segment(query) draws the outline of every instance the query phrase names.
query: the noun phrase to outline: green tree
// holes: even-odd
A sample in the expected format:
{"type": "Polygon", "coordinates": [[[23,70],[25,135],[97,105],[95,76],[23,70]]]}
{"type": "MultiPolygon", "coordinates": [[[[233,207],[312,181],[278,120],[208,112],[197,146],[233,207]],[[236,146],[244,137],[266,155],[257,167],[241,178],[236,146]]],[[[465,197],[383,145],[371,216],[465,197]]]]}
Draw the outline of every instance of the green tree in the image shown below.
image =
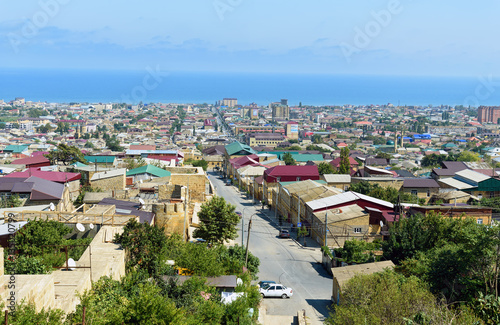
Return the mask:
{"type": "Polygon", "coordinates": [[[335,170],[333,168],[329,163],[325,162],[321,162],[318,166],[318,170],[320,175],[329,174],[334,174],[335,172],[335,170]]]}
{"type": "Polygon", "coordinates": [[[49,160],[51,164],[56,164],[61,162],[65,165],[69,165],[77,162],[86,163],[83,153],[78,148],[74,146],[70,146],[63,143],[59,143],[56,150],[51,151],[50,153],[45,155],[49,160]]]}
{"type": "Polygon", "coordinates": [[[453,324],[457,325],[468,324],[480,324],[480,319],[469,309],[460,306],[454,309],[437,301],[424,282],[413,276],[407,277],[390,270],[369,275],[357,275],[350,279],[343,287],[340,305],[335,307],[335,312],[331,313],[325,324],[375,325],[382,324],[386,325],[407,324],[453,324]]]}
{"type": "Polygon", "coordinates": [[[135,219],[131,219],[126,225],[122,234],[116,234],[114,242],[119,244],[128,251],[129,257],[126,264],[128,270],[136,268],[142,269],[151,275],[159,274],[164,269],[166,260],[166,245],[167,239],[163,229],[156,226],[152,226],[147,223],[138,223],[135,219]]]}
{"type": "Polygon", "coordinates": [[[287,153],[283,154],[282,159],[285,163],[287,165],[296,165],[296,161],[295,160],[290,152],[285,152],[287,153]]]}
{"type": "Polygon", "coordinates": [[[469,151],[465,151],[461,152],[457,159],[457,161],[468,162],[478,162],[481,160],[478,153],[476,153],[469,151]]]}
{"type": "Polygon", "coordinates": [[[49,133],[52,129],[51,125],[50,123],[46,123],[46,124],[37,128],[38,132],[43,133],[49,133]]]}
{"type": "MultiPolygon", "coordinates": [[[[120,143],[116,137],[117,136],[110,137],[108,136],[106,140],[106,147],[112,151],[119,152],[123,151],[124,150],[123,147],[120,146],[120,143]]],[[[104,134],[107,135],[107,133],[104,134]]]]}
{"type": "Polygon", "coordinates": [[[237,234],[237,227],[240,217],[235,212],[235,206],[227,203],[223,197],[214,196],[210,201],[203,204],[199,213],[198,214],[200,221],[200,227],[195,230],[193,236],[199,238],[205,239],[209,244],[221,244],[230,239],[235,239],[237,234]]]}
{"type": "Polygon", "coordinates": [[[322,136],[318,134],[314,134],[311,139],[314,144],[319,144],[323,143],[322,136]]]}
{"type": "Polygon", "coordinates": [[[349,148],[346,147],[341,149],[340,158],[341,159],[340,162],[338,172],[338,174],[350,174],[351,164],[350,166],[349,153],[350,153],[349,148]]]}
{"type": "Polygon", "coordinates": [[[136,159],[132,158],[129,158],[125,159],[126,168],[129,170],[131,170],[137,168],[142,167],[147,165],[146,161],[141,157],[140,157],[136,159]]]}

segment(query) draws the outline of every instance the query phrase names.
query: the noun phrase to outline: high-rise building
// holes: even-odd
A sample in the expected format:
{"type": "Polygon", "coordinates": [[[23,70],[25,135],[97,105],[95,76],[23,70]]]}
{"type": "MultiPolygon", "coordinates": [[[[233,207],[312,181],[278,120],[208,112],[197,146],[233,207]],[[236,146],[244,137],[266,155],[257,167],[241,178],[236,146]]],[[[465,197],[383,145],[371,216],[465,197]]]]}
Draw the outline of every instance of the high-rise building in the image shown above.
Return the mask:
{"type": "Polygon", "coordinates": [[[290,111],[288,106],[287,105],[283,105],[283,100],[280,102],[275,102],[270,104],[270,107],[272,111],[272,116],[273,120],[277,118],[280,119],[289,119],[290,115],[290,111]]]}
{"type": "Polygon", "coordinates": [[[221,101],[219,101],[219,105],[221,106],[234,107],[238,105],[238,102],[236,98],[225,98],[221,101]]]}
{"type": "Polygon", "coordinates": [[[499,124],[500,116],[500,107],[498,106],[480,106],[478,109],[478,122],[481,123],[488,123],[499,124]]]}

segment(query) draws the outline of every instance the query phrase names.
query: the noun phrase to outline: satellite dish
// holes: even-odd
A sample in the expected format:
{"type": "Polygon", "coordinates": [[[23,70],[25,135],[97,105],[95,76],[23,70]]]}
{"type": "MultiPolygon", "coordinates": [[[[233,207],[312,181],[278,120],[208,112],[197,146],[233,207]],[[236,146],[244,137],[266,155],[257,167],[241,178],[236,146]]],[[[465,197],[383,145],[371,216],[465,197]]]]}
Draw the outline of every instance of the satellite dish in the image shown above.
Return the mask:
{"type": "Polygon", "coordinates": [[[383,221],[381,219],[380,221],[380,227],[383,227],[384,225],[383,221]]]}
{"type": "Polygon", "coordinates": [[[243,280],[239,278],[238,277],[236,283],[237,281],[237,285],[243,285],[243,280]]]}
{"type": "Polygon", "coordinates": [[[80,223],[77,223],[76,226],[77,230],[81,232],[84,232],[85,231],[85,227],[80,223]]]}
{"type": "Polygon", "coordinates": [[[141,205],[145,205],[145,201],[141,198],[139,198],[139,201],[141,205]]]}
{"type": "Polygon", "coordinates": [[[54,211],[55,209],[55,205],[51,202],[49,206],[50,211],[54,211]]]}
{"type": "Polygon", "coordinates": [[[90,229],[94,229],[94,224],[92,223],[90,223],[89,227],[90,229]]]}
{"type": "Polygon", "coordinates": [[[75,261],[71,258],[69,258],[67,262],[67,263],[69,270],[73,271],[76,269],[76,265],[77,266],[75,261]]]}

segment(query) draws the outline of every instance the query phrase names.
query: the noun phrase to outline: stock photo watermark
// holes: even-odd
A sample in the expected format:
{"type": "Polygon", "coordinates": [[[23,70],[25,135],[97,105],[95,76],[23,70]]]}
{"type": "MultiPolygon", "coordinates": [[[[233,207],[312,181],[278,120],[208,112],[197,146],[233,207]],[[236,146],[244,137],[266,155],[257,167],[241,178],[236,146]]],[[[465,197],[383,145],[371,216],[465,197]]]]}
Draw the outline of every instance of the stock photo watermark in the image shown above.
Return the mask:
{"type": "Polygon", "coordinates": [[[163,80],[163,78],[168,76],[168,73],[162,72],[158,64],[153,70],[150,66],[146,67],[146,73],[142,79],[142,83],[132,88],[129,94],[122,94],[121,97],[122,102],[127,103],[137,103],[145,101],[149,92],[150,92],[157,88],[163,80]]]}
{"type": "Polygon", "coordinates": [[[493,80],[493,75],[489,74],[486,78],[482,76],[478,78],[479,83],[476,87],[473,95],[467,96],[464,100],[463,106],[466,107],[470,106],[471,107],[478,107],[482,104],[479,103],[486,100],[495,93],[498,88],[500,88],[500,80],[493,80]]]}
{"type": "Polygon", "coordinates": [[[225,17],[226,14],[233,11],[243,3],[243,0],[216,0],[213,2],[213,6],[218,16],[221,21],[224,21],[225,17]]]}
{"type": "Polygon", "coordinates": [[[26,44],[38,35],[41,29],[47,27],[50,21],[59,14],[62,7],[68,4],[72,0],[40,0],[38,3],[40,9],[35,12],[30,19],[27,20],[22,26],[18,32],[12,32],[7,35],[11,46],[14,52],[19,53],[21,45],[26,44]]]}
{"type": "MultiPolygon", "coordinates": [[[[14,263],[14,267],[12,270],[12,274],[10,274],[7,284],[7,304],[6,308],[8,309],[10,315],[13,316],[15,315],[17,302],[16,297],[16,268],[14,263]]],[[[14,259],[15,257],[16,249],[15,244],[13,240],[13,237],[16,231],[15,216],[13,213],[9,213],[7,220],[9,239],[9,244],[7,253],[9,258],[14,259]]]]}
{"type": "Polygon", "coordinates": [[[358,54],[368,47],[372,43],[374,39],[378,37],[383,30],[390,25],[394,17],[402,13],[404,8],[400,0],[390,0],[388,3],[386,8],[378,11],[371,11],[370,15],[373,18],[367,22],[362,28],[355,26],[354,29],[355,34],[352,43],[344,42],[340,43],[341,50],[348,63],[351,63],[351,58],[354,54],[358,54]]]}

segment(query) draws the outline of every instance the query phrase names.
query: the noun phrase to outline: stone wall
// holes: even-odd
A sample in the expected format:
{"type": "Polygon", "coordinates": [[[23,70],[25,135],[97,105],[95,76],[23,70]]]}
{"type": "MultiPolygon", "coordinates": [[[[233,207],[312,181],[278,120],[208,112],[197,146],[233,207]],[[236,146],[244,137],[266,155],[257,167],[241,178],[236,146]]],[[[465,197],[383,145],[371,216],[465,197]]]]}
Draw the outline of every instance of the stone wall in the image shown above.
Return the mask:
{"type": "MultiPolygon", "coordinates": [[[[152,212],[155,213],[155,217],[156,223],[159,227],[164,227],[166,236],[175,233],[182,235],[184,234],[184,203],[164,203],[162,204],[154,204],[152,208],[152,212]]],[[[188,225],[188,227],[190,223],[188,219],[188,225]]],[[[187,216],[189,218],[188,213],[187,216]]]]}
{"type": "Polygon", "coordinates": [[[90,185],[95,188],[99,188],[106,191],[107,190],[123,190],[125,189],[126,179],[125,174],[114,177],[112,177],[94,180],[90,182],[90,185]]]}
{"type": "Polygon", "coordinates": [[[170,185],[180,185],[189,187],[189,193],[188,198],[189,202],[204,202],[205,200],[208,179],[204,173],[202,174],[172,174],[170,178],[170,185]]]}

